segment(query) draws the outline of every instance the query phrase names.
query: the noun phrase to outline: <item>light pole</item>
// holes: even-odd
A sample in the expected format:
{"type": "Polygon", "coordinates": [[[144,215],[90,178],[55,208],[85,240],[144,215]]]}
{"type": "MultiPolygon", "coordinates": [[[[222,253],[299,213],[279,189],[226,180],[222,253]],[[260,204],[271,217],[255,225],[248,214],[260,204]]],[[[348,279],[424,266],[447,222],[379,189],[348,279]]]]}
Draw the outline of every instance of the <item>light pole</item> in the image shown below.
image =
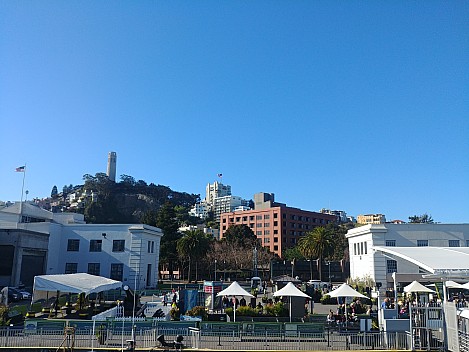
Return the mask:
{"type": "Polygon", "coordinates": [[[216,277],[217,273],[216,274],[217,270],[217,261],[215,258],[214,265],[214,281],[216,281],[216,277]]]}
{"type": "Polygon", "coordinates": [[[226,263],[224,259],[223,261],[223,281],[227,280],[226,279],[226,263]]]}
{"type": "Polygon", "coordinates": [[[325,263],[328,265],[328,269],[329,283],[329,291],[331,288],[331,262],[330,260],[325,263]]]}

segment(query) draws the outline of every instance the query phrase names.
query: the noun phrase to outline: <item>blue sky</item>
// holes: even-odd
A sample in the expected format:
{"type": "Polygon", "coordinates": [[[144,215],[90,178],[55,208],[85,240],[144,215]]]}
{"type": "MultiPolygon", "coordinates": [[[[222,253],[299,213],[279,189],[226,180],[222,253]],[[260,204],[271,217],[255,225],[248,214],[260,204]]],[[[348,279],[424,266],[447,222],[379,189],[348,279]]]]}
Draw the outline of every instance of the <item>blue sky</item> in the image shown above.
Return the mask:
{"type": "Polygon", "coordinates": [[[49,196],[53,185],[81,184],[83,174],[105,172],[108,151],[117,151],[117,172],[190,193],[204,193],[206,183],[216,181],[218,173],[223,173],[223,183],[230,184],[234,195],[250,198],[257,192],[274,192],[278,201],[307,210],[326,208],[345,210],[349,215],[384,213],[388,219],[407,219],[410,215],[428,213],[441,223],[468,223],[469,177],[469,2],[458,1],[213,1],[0,1],[0,200],[20,200],[22,175],[13,170],[27,162],[26,185],[30,198],[49,196]]]}

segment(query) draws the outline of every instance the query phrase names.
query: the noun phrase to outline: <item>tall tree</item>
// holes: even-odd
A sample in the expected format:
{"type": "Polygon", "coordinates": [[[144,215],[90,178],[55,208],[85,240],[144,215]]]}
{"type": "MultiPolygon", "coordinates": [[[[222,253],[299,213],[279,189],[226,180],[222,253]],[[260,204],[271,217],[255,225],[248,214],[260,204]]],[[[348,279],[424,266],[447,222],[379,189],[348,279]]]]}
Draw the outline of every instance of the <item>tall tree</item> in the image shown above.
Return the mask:
{"type": "Polygon", "coordinates": [[[56,198],[58,194],[58,190],[56,185],[54,185],[51,191],[51,198],[56,198]]]}
{"type": "Polygon", "coordinates": [[[195,263],[196,267],[196,271],[195,280],[198,281],[198,270],[197,270],[199,262],[207,253],[211,245],[213,237],[206,235],[203,231],[199,230],[191,230],[185,232],[183,236],[177,242],[177,251],[180,257],[187,258],[189,262],[188,273],[188,280],[190,281],[192,276],[191,273],[192,264],[195,263]]]}
{"type": "Polygon", "coordinates": [[[168,201],[159,209],[156,221],[156,226],[162,230],[163,234],[160,245],[160,263],[168,265],[170,277],[173,277],[174,265],[177,261],[177,241],[183,236],[178,231],[178,224],[173,204],[168,201]]]}
{"type": "Polygon", "coordinates": [[[312,260],[318,258],[318,268],[321,281],[322,279],[322,261],[325,256],[329,255],[332,245],[330,232],[329,232],[323,227],[316,227],[299,240],[298,244],[298,248],[305,257],[310,259],[310,264],[311,280],[312,278],[312,260]]]}
{"type": "Polygon", "coordinates": [[[224,239],[228,242],[239,246],[245,248],[250,248],[254,247],[257,243],[257,238],[251,228],[244,224],[240,225],[230,225],[224,235],[224,239]]]}

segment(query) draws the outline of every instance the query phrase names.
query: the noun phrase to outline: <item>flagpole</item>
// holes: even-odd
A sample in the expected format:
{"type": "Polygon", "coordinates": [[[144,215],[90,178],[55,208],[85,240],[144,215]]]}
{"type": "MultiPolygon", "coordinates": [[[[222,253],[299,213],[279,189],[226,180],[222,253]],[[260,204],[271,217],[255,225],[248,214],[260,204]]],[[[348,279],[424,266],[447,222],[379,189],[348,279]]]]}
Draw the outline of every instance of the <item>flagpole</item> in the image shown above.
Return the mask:
{"type": "Polygon", "coordinates": [[[22,218],[23,206],[23,202],[24,186],[25,182],[26,168],[26,164],[25,162],[24,167],[23,175],[22,186],[21,195],[20,206],[19,223],[22,223],[22,218]]]}

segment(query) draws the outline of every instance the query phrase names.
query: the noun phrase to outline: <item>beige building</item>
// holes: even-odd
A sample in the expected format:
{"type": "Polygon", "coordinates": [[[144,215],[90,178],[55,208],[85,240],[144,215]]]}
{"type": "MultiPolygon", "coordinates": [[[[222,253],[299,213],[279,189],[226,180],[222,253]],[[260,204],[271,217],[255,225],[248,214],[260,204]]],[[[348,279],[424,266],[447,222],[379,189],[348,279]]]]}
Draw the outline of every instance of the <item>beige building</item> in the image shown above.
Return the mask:
{"type": "Polygon", "coordinates": [[[382,224],[386,223],[386,220],[385,215],[381,214],[367,214],[363,215],[358,215],[357,218],[357,223],[360,224],[382,224]]]}

